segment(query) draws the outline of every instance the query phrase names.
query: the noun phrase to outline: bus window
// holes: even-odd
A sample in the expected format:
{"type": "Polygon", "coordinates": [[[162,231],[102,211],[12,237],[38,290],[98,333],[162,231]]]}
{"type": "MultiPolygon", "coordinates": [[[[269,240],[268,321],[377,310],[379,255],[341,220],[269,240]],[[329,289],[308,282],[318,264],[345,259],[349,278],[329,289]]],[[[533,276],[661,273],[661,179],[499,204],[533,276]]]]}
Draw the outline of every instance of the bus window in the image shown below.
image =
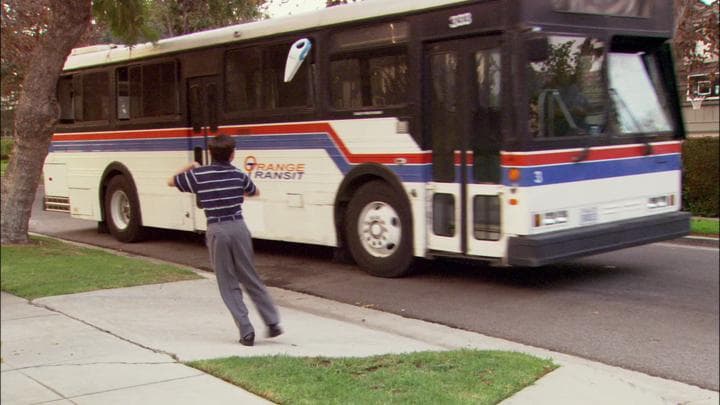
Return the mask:
{"type": "Polygon", "coordinates": [[[151,117],[175,114],[177,110],[176,69],[174,61],[164,63],[142,65],[142,117],[151,117]]]}
{"type": "Polygon", "coordinates": [[[109,88],[110,82],[108,72],[95,72],[74,76],[73,86],[75,93],[73,94],[74,116],[75,121],[101,121],[109,119],[110,100],[109,95],[109,88]]]}
{"type": "Polygon", "coordinates": [[[332,106],[338,109],[349,109],[362,107],[362,90],[360,61],[357,59],[345,59],[332,62],[330,68],[331,84],[330,95],[331,93],[332,106]]]}
{"type": "Polygon", "coordinates": [[[649,17],[651,14],[653,2],[649,0],[551,0],[554,10],[577,13],[639,17],[649,17]]]}
{"type": "Polygon", "coordinates": [[[452,194],[442,193],[435,193],[433,196],[433,233],[436,235],[450,237],[454,236],[457,229],[455,214],[455,198],[452,194]]]}
{"type": "Polygon", "coordinates": [[[226,111],[232,112],[258,109],[260,105],[261,71],[261,65],[260,52],[255,48],[252,48],[229,52],[225,59],[225,105],[226,111]]]}
{"type": "Polygon", "coordinates": [[[608,57],[610,96],[612,103],[613,116],[617,122],[620,135],[643,133],[668,132],[673,130],[672,121],[669,115],[669,107],[668,102],[660,74],[657,57],[650,53],[643,52],[625,53],[611,52],[608,57]]]}
{"type": "Polygon", "coordinates": [[[392,22],[357,28],[340,31],[333,34],[331,40],[331,48],[333,52],[345,51],[357,49],[376,48],[380,46],[387,46],[406,42],[408,38],[409,32],[408,24],[404,22],[392,22]]]}
{"type": "Polygon", "coordinates": [[[133,66],[129,68],[129,93],[130,115],[131,118],[137,118],[142,117],[142,106],[141,102],[142,98],[142,71],[140,66],[133,66]]]}
{"type": "Polygon", "coordinates": [[[475,82],[470,84],[474,89],[476,105],[473,114],[474,135],[470,137],[470,145],[474,154],[473,167],[473,181],[478,182],[498,183],[500,179],[500,162],[502,110],[501,105],[501,54],[498,48],[476,51],[473,62],[475,74],[475,82]]]}
{"type": "Polygon", "coordinates": [[[120,120],[126,120],[130,119],[130,90],[128,72],[128,67],[118,68],[116,73],[117,91],[117,118],[120,120]]]}
{"type": "Polygon", "coordinates": [[[330,93],[332,106],[337,109],[348,109],[366,107],[402,106],[407,102],[408,74],[407,58],[404,48],[396,48],[380,52],[362,52],[340,57],[330,62],[330,93]]]}
{"type": "Polygon", "coordinates": [[[247,48],[228,52],[225,59],[225,110],[231,112],[284,109],[310,106],[310,67],[312,63],[312,53],[306,58],[306,62],[300,66],[292,81],[285,83],[284,74],[287,56],[287,51],[291,44],[290,42],[264,47],[247,48]]]}
{"type": "Polygon", "coordinates": [[[589,135],[598,135],[604,131],[606,120],[606,99],[603,79],[605,46],[603,42],[592,38],[564,36],[549,36],[549,58],[542,62],[530,62],[528,68],[528,86],[530,94],[530,109],[529,126],[531,134],[537,138],[550,138],[589,135]]]}
{"type": "Polygon", "coordinates": [[[171,115],[178,113],[177,68],[175,62],[166,62],[118,68],[116,73],[117,120],[126,120],[147,117],[155,117],[171,115]]]}
{"type": "Polygon", "coordinates": [[[70,123],[74,122],[73,95],[73,80],[72,76],[68,76],[64,77],[61,77],[58,82],[58,102],[60,106],[60,123],[70,123]]]}
{"type": "Polygon", "coordinates": [[[273,46],[267,48],[264,53],[264,64],[263,68],[264,76],[264,107],[268,109],[295,107],[303,107],[309,105],[309,71],[308,67],[312,62],[311,55],[308,55],[306,63],[300,66],[292,81],[286,83],[284,80],[284,74],[287,56],[287,50],[291,44],[287,43],[273,46]]]}
{"type": "Polygon", "coordinates": [[[499,240],[501,236],[500,215],[501,208],[500,203],[500,197],[491,195],[477,195],[473,197],[473,236],[479,240],[491,240],[495,241],[499,240]]]}
{"type": "MultiPolygon", "coordinates": [[[[429,125],[430,133],[444,135],[432,137],[433,162],[432,160],[433,180],[440,182],[453,182],[455,178],[454,161],[454,153],[460,141],[458,102],[459,93],[457,80],[459,59],[455,51],[443,51],[430,56],[431,91],[429,95],[431,107],[429,125]]],[[[437,236],[445,234],[436,232],[437,236]]]]}
{"type": "Polygon", "coordinates": [[[407,41],[409,33],[408,23],[402,22],[392,22],[338,31],[331,36],[331,43],[330,84],[331,105],[336,109],[350,109],[368,107],[402,106],[407,103],[408,67],[405,47],[396,46],[407,41]]]}

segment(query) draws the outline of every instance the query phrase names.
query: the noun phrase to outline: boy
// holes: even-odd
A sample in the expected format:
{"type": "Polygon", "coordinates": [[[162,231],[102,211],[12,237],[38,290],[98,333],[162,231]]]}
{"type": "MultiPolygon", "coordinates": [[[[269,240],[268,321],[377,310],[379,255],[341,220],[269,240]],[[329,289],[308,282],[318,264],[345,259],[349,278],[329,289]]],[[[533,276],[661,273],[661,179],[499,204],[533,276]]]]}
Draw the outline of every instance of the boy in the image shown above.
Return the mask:
{"type": "Polygon", "coordinates": [[[240,343],[246,346],[253,346],[255,337],[254,329],[249,319],[247,307],[244,305],[241,284],[254,302],[264,322],[268,327],[267,337],[276,337],[283,333],[279,325],[278,311],[254,267],[251,236],[243,219],[241,207],[245,196],[258,196],[259,191],[249,177],[230,163],[234,158],[235,142],[232,137],[220,134],[209,141],[208,145],[213,162],[207,166],[200,166],[196,161],[184,167],[168,180],[168,186],[176,187],[182,192],[189,192],[197,195],[207,219],[206,239],[211,261],[217,280],[222,299],[231,313],[240,333],[240,343]]]}

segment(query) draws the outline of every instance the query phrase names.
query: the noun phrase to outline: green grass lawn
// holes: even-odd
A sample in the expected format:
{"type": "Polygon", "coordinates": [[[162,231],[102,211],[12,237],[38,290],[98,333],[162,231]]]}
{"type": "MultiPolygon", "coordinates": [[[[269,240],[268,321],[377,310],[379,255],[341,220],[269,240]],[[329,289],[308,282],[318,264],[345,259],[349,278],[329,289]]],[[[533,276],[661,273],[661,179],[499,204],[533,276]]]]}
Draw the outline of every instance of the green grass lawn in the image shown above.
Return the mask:
{"type": "Polygon", "coordinates": [[[691,233],[698,235],[713,236],[717,237],[720,232],[720,221],[715,218],[693,218],[691,221],[691,233]]]}
{"type": "Polygon", "coordinates": [[[519,353],[493,351],[457,350],[442,352],[426,352],[386,355],[362,358],[301,358],[282,356],[241,358],[237,357],[196,361],[187,364],[239,386],[271,401],[284,404],[495,404],[521,390],[557,367],[550,361],[519,353]]]}
{"type": "Polygon", "coordinates": [[[33,237],[30,245],[3,245],[1,252],[1,286],[2,290],[27,299],[105,289],[201,278],[191,271],[170,265],[153,263],[146,260],[115,255],[102,250],[82,247],[47,238],[33,237]]]}
{"type": "Polygon", "coordinates": [[[8,160],[3,160],[1,161],[0,162],[0,176],[3,176],[6,170],[8,164],[8,160]]]}

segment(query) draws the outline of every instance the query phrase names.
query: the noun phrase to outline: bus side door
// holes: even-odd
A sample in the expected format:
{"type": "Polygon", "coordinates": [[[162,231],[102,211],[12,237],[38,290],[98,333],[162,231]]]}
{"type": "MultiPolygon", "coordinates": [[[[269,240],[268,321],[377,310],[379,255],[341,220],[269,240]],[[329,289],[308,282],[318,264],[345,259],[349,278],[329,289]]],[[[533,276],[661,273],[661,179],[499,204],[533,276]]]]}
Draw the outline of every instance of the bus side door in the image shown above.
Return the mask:
{"type": "MultiPolygon", "coordinates": [[[[192,146],[192,154],[191,159],[203,165],[210,164],[210,157],[207,145],[209,138],[217,134],[218,126],[218,115],[220,103],[220,96],[219,78],[215,76],[206,76],[188,79],[188,87],[187,98],[189,124],[191,128],[189,141],[192,146]]],[[[194,212],[195,229],[206,230],[206,217],[196,197],[194,212]]]]}
{"type": "Polygon", "coordinates": [[[496,258],[505,255],[505,242],[502,231],[501,212],[502,187],[500,183],[500,159],[502,118],[501,103],[501,57],[499,37],[476,37],[431,43],[425,47],[425,71],[428,77],[424,91],[425,105],[425,129],[430,135],[433,152],[433,180],[428,186],[428,246],[429,250],[496,258]]]}

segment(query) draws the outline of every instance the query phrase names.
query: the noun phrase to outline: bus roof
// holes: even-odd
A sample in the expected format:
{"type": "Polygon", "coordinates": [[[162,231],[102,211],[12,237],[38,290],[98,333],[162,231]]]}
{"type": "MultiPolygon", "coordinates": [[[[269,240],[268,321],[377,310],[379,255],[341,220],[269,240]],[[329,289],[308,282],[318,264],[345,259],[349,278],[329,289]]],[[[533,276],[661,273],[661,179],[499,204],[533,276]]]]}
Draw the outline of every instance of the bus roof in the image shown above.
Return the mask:
{"type": "Polygon", "coordinates": [[[284,33],[312,29],[319,27],[389,15],[405,14],[419,10],[432,8],[450,4],[461,3],[468,0],[366,0],[361,2],[322,9],[317,11],[241,24],[160,40],[155,43],[146,43],[129,47],[122,45],[97,45],[74,49],[66,60],[64,71],[133,60],[192,49],[284,33]]]}

